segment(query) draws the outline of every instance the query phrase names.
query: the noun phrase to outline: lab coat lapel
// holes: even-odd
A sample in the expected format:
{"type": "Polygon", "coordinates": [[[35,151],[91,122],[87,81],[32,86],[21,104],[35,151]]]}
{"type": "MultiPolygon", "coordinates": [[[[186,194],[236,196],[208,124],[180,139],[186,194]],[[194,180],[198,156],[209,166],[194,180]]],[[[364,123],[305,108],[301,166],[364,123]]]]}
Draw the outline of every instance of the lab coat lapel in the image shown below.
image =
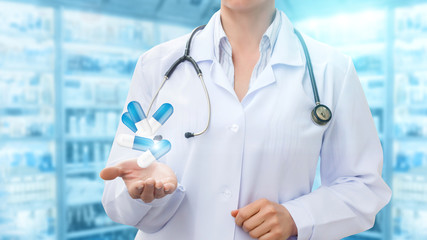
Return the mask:
{"type": "Polygon", "coordinates": [[[297,37],[294,32],[293,33],[294,28],[292,24],[285,14],[281,11],[281,18],[282,22],[280,30],[270,62],[271,65],[273,66],[277,64],[282,64],[290,66],[303,66],[305,63],[304,53],[302,49],[301,45],[297,37]]]}
{"type": "Polygon", "coordinates": [[[213,81],[215,84],[224,89],[237,98],[237,95],[235,94],[234,87],[230,82],[227,77],[219,62],[216,61],[212,64],[210,73],[211,73],[210,77],[213,81]]]}
{"type": "MultiPolygon", "coordinates": [[[[281,16],[282,23],[276,44],[270,62],[258,78],[253,84],[249,90],[248,95],[273,83],[276,81],[275,75],[273,70],[277,65],[300,66],[304,66],[305,64],[304,56],[302,48],[296,36],[293,31],[293,25],[284,13],[282,11],[281,16]]],[[[219,16],[220,12],[218,10],[212,17],[204,29],[196,35],[193,41],[190,53],[198,64],[204,65],[204,76],[211,79],[215,84],[226,90],[235,96],[235,93],[232,85],[228,80],[221,67],[215,59],[214,52],[214,30],[215,18],[219,16]],[[208,75],[207,70],[209,71],[209,78],[208,75]]]]}
{"type": "Polygon", "coordinates": [[[258,77],[249,90],[248,95],[271,84],[276,82],[276,76],[273,69],[276,67],[298,66],[304,66],[303,53],[301,47],[297,38],[293,31],[293,26],[285,14],[281,11],[281,20],[282,22],[279,33],[272,56],[270,60],[270,64],[268,64],[262,73],[258,77]]]}
{"type": "Polygon", "coordinates": [[[265,68],[254,82],[250,87],[248,91],[247,96],[271,84],[276,82],[275,76],[271,65],[267,65],[265,68]]]}
{"type": "Polygon", "coordinates": [[[220,12],[218,10],[212,17],[204,29],[198,34],[195,37],[194,43],[192,45],[190,53],[197,63],[204,67],[203,75],[204,75],[206,80],[210,80],[220,87],[231,93],[231,94],[235,96],[235,93],[233,87],[228,80],[222,68],[219,63],[216,59],[214,53],[214,30],[215,18],[219,17],[220,12]],[[209,69],[209,72],[205,70],[209,69]]]}
{"type": "Polygon", "coordinates": [[[197,63],[199,63],[205,61],[214,61],[215,58],[214,53],[214,23],[215,25],[214,20],[219,15],[219,11],[213,15],[208,23],[203,30],[196,34],[193,39],[192,45],[190,50],[190,54],[197,63]]]}

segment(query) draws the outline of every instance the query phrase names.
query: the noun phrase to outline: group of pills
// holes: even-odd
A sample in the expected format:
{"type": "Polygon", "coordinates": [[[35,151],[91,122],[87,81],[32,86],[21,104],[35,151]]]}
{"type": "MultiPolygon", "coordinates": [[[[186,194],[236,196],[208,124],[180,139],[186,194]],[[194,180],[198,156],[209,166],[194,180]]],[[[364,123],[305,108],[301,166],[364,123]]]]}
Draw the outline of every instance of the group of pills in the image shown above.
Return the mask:
{"type": "Polygon", "coordinates": [[[128,103],[127,110],[129,110],[122,115],[122,122],[131,130],[135,133],[135,135],[125,134],[120,134],[117,139],[118,144],[124,147],[131,148],[135,150],[143,151],[144,153],[137,158],[137,164],[142,168],[146,168],[152,163],[160,158],[170,151],[171,147],[171,143],[167,140],[163,139],[157,140],[159,137],[155,135],[158,130],[169,118],[173,112],[173,108],[171,104],[167,103],[161,105],[157,111],[148,120],[140,104],[135,101],[128,103]]]}

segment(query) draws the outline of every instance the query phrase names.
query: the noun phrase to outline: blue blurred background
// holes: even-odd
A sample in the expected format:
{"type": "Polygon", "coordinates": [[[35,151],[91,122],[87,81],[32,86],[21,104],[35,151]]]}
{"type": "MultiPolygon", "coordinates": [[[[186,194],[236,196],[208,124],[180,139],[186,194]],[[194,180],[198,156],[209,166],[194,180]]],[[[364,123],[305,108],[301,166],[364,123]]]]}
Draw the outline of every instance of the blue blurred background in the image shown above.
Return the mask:
{"type": "MultiPolygon", "coordinates": [[[[133,239],[136,231],[130,227],[113,223],[105,214],[100,202],[104,183],[97,177],[106,161],[138,56],[157,44],[187,33],[196,26],[207,22],[212,14],[219,9],[220,0],[28,0],[8,1],[0,0],[0,240],[56,239],[117,240],[133,239]]],[[[331,45],[352,56],[371,109],[384,149],[384,177],[393,190],[393,201],[378,214],[375,226],[370,230],[352,237],[350,239],[427,239],[427,1],[343,0],[276,0],[276,7],[283,10],[300,30],[317,39],[331,45]]]]}

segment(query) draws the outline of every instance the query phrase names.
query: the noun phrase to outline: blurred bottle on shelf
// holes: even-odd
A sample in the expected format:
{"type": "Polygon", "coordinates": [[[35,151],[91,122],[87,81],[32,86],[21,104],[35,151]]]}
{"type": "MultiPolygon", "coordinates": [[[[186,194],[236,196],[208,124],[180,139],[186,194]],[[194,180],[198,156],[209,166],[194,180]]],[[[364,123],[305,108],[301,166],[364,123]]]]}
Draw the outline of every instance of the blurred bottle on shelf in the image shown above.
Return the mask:
{"type": "Polygon", "coordinates": [[[72,42],[90,44],[94,43],[113,46],[119,46],[136,49],[148,49],[155,45],[157,40],[155,37],[155,23],[148,21],[141,21],[128,18],[110,16],[106,15],[90,13],[79,11],[64,11],[63,17],[64,25],[64,42],[72,42]],[[85,24],[89,21],[92,24],[85,24]]]}
{"type": "Polygon", "coordinates": [[[427,15],[425,14],[427,11],[427,4],[417,4],[413,6],[407,7],[397,8],[395,12],[395,35],[399,38],[405,39],[409,39],[423,37],[427,37],[427,15]]]}
{"type": "Polygon", "coordinates": [[[332,45],[336,47],[338,46],[351,45],[357,45],[376,42],[381,42],[385,41],[385,11],[381,10],[368,10],[366,11],[358,12],[354,13],[340,14],[323,18],[318,18],[306,19],[296,22],[295,26],[306,34],[318,40],[332,45]]]}
{"type": "Polygon", "coordinates": [[[66,132],[69,136],[78,137],[104,137],[112,139],[118,126],[121,114],[121,110],[115,109],[116,110],[101,109],[99,110],[95,108],[93,109],[90,108],[86,109],[75,109],[69,108],[66,112],[66,132]]]}
{"type": "Polygon", "coordinates": [[[67,205],[73,206],[85,204],[90,203],[100,203],[102,198],[104,183],[103,181],[99,179],[98,175],[98,171],[94,172],[84,172],[67,173],[67,205]],[[84,200],[81,196],[85,196],[84,200]]]}
{"type": "Polygon", "coordinates": [[[0,31],[1,35],[6,35],[18,38],[22,37],[26,38],[30,36],[39,39],[51,39],[53,36],[54,27],[53,16],[53,10],[50,8],[33,6],[28,4],[24,4],[8,2],[0,2],[0,20],[2,23],[0,27],[0,31]]]}
{"type": "Polygon", "coordinates": [[[101,203],[93,203],[91,204],[84,204],[72,206],[68,206],[67,213],[67,232],[70,233],[81,231],[89,229],[93,229],[106,227],[119,224],[112,222],[107,215],[106,215],[101,203]]]}
{"type": "Polygon", "coordinates": [[[425,72],[400,73],[395,76],[395,84],[396,84],[394,96],[396,106],[394,112],[395,125],[394,126],[394,133],[396,137],[427,137],[427,104],[426,106],[427,98],[427,68],[425,72]]]}
{"type": "Polygon", "coordinates": [[[83,237],[69,238],[72,240],[125,240],[132,239],[136,236],[137,230],[129,227],[125,230],[108,231],[104,233],[93,234],[89,236],[85,237],[83,237]]]}
{"type": "Polygon", "coordinates": [[[14,236],[10,239],[31,239],[35,236],[40,236],[40,239],[54,239],[55,235],[56,197],[56,181],[54,157],[54,144],[36,143],[28,142],[26,147],[19,143],[8,143],[0,145],[0,158],[2,162],[0,169],[0,194],[2,201],[0,208],[0,237],[7,236],[14,236]]]}

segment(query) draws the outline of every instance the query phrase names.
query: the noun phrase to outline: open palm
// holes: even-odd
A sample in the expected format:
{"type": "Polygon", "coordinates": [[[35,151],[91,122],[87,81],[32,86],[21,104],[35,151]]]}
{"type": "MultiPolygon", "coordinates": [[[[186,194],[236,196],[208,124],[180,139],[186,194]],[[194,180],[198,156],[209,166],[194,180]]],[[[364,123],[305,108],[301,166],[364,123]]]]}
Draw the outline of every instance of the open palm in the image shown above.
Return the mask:
{"type": "Polygon", "coordinates": [[[130,196],[135,199],[141,199],[147,203],[151,202],[155,199],[161,198],[174,192],[177,186],[177,179],[172,169],[165,164],[156,161],[146,168],[139,167],[136,159],[132,159],[121,162],[115,166],[105,168],[100,172],[100,177],[105,180],[112,180],[118,177],[122,178],[126,185],[130,196]]]}

